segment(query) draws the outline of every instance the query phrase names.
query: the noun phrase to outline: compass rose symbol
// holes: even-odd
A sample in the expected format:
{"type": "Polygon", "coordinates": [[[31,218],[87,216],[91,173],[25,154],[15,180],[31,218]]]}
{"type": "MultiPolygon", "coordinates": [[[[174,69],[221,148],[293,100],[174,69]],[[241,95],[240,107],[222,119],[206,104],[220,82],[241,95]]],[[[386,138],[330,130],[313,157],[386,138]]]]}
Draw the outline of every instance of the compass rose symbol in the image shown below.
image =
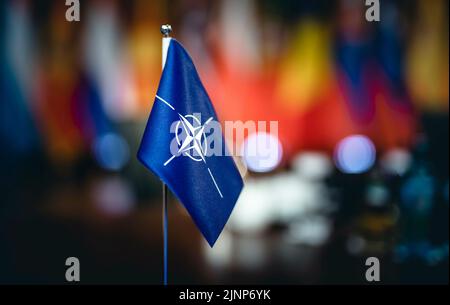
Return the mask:
{"type": "Polygon", "coordinates": [[[207,120],[202,126],[199,119],[193,115],[189,115],[183,116],[179,113],[180,121],[177,122],[176,130],[178,130],[180,125],[181,125],[187,137],[181,142],[180,138],[178,133],[176,133],[176,141],[180,147],[178,151],[179,155],[181,153],[195,161],[202,161],[206,163],[205,158],[207,151],[208,146],[206,136],[204,132],[205,127],[208,123],[212,121],[212,117],[207,120]],[[195,127],[186,118],[190,118],[199,126],[195,127]],[[189,153],[191,150],[196,153],[197,158],[189,153]]]}
{"type": "Polygon", "coordinates": [[[175,133],[175,138],[179,148],[176,154],[172,155],[172,157],[165,162],[164,166],[168,165],[175,157],[182,155],[186,156],[193,160],[198,162],[202,161],[206,163],[205,159],[208,147],[207,139],[204,130],[207,124],[213,120],[213,117],[209,118],[202,126],[200,120],[196,116],[192,115],[184,115],[178,114],[180,119],[177,123],[175,130],[179,130],[180,126],[181,126],[184,132],[179,133],[175,133]],[[179,139],[182,134],[186,135],[184,139],[179,139]],[[192,119],[192,123],[188,121],[188,117],[192,119]]]}
{"type": "MultiPolygon", "coordinates": [[[[180,126],[182,127],[185,135],[185,139],[180,139],[180,136],[183,132],[179,134],[176,131],[175,135],[176,141],[179,147],[177,153],[172,155],[163,165],[166,166],[176,157],[183,155],[188,157],[192,160],[198,162],[203,161],[206,165],[206,157],[208,146],[207,139],[204,131],[206,126],[214,119],[211,117],[202,125],[200,120],[196,116],[188,114],[184,116],[178,113],[180,119],[177,123],[175,130],[178,131],[180,126]],[[191,123],[188,119],[192,119],[192,123],[191,123]]],[[[223,198],[221,191],[209,167],[208,166],[207,170],[221,198],[223,198]]],[[[157,99],[165,104],[174,111],[176,110],[171,104],[156,94],[157,99]]]]}

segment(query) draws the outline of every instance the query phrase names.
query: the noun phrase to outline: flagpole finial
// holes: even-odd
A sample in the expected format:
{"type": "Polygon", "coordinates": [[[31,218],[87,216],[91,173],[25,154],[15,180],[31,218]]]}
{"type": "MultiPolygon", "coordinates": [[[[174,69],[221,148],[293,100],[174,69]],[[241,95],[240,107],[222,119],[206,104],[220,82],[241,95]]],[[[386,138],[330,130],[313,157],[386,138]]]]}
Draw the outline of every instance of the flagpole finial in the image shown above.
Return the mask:
{"type": "Polygon", "coordinates": [[[170,33],[172,32],[172,28],[170,24],[165,24],[161,26],[160,30],[162,35],[166,38],[170,37],[170,33]]]}

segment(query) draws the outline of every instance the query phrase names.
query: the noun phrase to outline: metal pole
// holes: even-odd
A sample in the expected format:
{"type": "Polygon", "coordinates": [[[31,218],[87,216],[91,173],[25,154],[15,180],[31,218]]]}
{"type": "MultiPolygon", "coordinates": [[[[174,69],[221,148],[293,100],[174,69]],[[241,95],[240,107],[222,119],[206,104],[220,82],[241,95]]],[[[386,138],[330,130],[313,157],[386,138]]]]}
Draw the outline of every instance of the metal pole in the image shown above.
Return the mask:
{"type": "MultiPolygon", "coordinates": [[[[167,271],[168,261],[168,213],[167,209],[168,199],[168,190],[167,186],[163,181],[162,186],[162,194],[163,198],[162,207],[162,218],[163,240],[163,282],[166,287],[168,283],[168,269],[167,271]]],[[[167,54],[170,43],[170,34],[172,30],[171,26],[168,24],[162,25],[160,30],[163,36],[162,43],[162,69],[164,69],[165,62],[167,57],[167,54]]]]}
{"type": "Polygon", "coordinates": [[[163,237],[163,282],[165,286],[167,286],[168,280],[168,272],[167,268],[168,254],[168,216],[167,209],[168,189],[166,183],[162,183],[162,191],[163,198],[162,211],[162,215],[163,237]]]}

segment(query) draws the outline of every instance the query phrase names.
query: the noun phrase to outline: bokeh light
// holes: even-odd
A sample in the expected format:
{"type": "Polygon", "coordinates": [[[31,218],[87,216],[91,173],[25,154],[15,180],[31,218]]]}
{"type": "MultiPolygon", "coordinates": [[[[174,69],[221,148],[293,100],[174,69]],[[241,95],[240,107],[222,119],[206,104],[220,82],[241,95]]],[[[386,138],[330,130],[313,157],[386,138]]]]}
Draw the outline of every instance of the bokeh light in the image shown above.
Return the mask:
{"type": "Polygon", "coordinates": [[[366,172],[374,165],[376,157],[376,152],[374,144],[368,137],[361,135],[353,135],[343,139],[337,144],[335,152],[335,164],[343,173],[352,174],[358,174],[366,172]]]}
{"type": "Polygon", "coordinates": [[[281,163],[283,152],[282,146],[279,140],[276,136],[266,132],[257,132],[248,136],[243,145],[241,152],[244,161],[249,170],[256,172],[269,172],[276,168],[281,163]]]}
{"type": "Polygon", "coordinates": [[[126,164],[129,160],[130,156],[129,147],[126,141],[123,137],[118,134],[112,133],[108,133],[97,138],[94,142],[94,154],[96,159],[101,167],[108,170],[115,171],[121,170],[126,164]]]}

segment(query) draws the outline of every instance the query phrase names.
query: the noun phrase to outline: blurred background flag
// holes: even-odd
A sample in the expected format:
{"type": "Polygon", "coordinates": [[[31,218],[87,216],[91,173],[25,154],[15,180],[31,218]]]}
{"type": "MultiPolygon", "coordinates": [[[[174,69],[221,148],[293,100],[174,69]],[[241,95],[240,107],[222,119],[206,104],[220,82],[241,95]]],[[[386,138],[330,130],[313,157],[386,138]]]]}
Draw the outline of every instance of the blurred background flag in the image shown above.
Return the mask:
{"type": "Polygon", "coordinates": [[[22,155],[31,152],[35,152],[39,144],[38,133],[31,109],[30,110],[29,99],[32,93],[32,76],[34,64],[33,56],[31,50],[34,46],[34,42],[31,38],[33,34],[27,6],[12,2],[9,6],[2,3],[0,9],[0,14],[1,22],[0,29],[0,45],[5,47],[0,50],[0,91],[2,95],[0,106],[0,142],[2,149],[1,155],[17,156],[18,154],[22,155]]]}
{"type": "Polygon", "coordinates": [[[144,133],[138,153],[138,157],[141,162],[163,180],[183,204],[210,245],[213,246],[227,221],[243,187],[243,181],[233,160],[225,147],[223,135],[214,133],[206,137],[207,131],[211,129],[208,125],[212,122],[218,122],[217,116],[210,100],[200,80],[196,70],[190,57],[180,43],[171,39],[166,62],[152,110],[144,133]],[[218,145],[222,147],[220,155],[207,156],[207,150],[210,144],[206,142],[214,136],[214,146],[218,145]],[[176,151],[170,147],[176,135],[176,151]]]}

